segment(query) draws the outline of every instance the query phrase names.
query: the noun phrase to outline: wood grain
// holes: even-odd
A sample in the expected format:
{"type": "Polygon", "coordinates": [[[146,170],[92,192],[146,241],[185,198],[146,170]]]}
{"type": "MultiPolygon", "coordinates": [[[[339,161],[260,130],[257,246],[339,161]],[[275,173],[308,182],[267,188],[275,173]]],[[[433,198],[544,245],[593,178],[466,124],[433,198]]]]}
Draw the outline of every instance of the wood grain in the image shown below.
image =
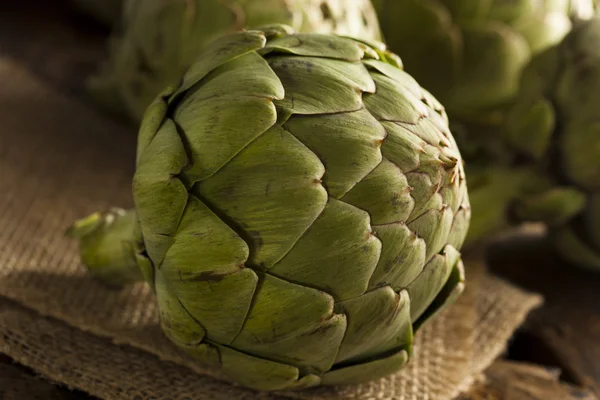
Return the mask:
{"type": "Polygon", "coordinates": [[[592,390],[600,397],[600,274],[578,268],[560,261],[551,244],[540,235],[529,235],[497,242],[488,250],[488,262],[493,272],[523,287],[545,295],[545,305],[531,314],[523,329],[522,336],[516,338],[509,355],[516,359],[527,360],[543,364],[559,366],[563,372],[562,378],[592,390]]]}
{"type": "Polygon", "coordinates": [[[598,400],[598,398],[592,391],[559,381],[560,370],[532,364],[499,360],[492,365],[485,373],[484,382],[474,387],[469,393],[462,396],[459,400],[598,400]]]}

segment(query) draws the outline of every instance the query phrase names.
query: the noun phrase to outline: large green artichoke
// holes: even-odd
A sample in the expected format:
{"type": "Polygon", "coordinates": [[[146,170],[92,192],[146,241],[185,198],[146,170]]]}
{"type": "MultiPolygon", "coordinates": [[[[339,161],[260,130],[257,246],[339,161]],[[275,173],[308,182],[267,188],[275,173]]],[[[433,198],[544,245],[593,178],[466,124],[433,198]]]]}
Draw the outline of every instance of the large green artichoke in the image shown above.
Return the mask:
{"type": "Polygon", "coordinates": [[[467,231],[470,212],[461,156],[449,131],[443,107],[399,67],[399,60],[381,45],[333,35],[294,33],[284,25],[226,35],[209,45],[179,83],[159,96],[147,110],[140,130],[133,192],[137,212],[96,214],[76,224],[71,234],[81,238],[82,259],[92,272],[109,282],[129,281],[143,276],[156,292],[163,331],[176,345],[205,363],[216,365],[237,382],[256,389],[269,390],[358,382],[378,378],[402,368],[411,354],[414,330],[462,291],[464,278],[459,249],[467,231]]]}
{"type": "Polygon", "coordinates": [[[536,162],[540,173],[546,179],[540,179],[537,185],[530,187],[526,197],[516,205],[513,211],[517,219],[540,220],[548,223],[557,248],[566,259],[579,265],[600,269],[600,16],[595,18],[579,25],[558,45],[537,56],[524,72],[519,100],[510,112],[507,125],[509,142],[520,150],[528,159],[536,162]]]}
{"type": "Polygon", "coordinates": [[[405,64],[406,70],[437,97],[447,109],[451,119],[458,118],[487,123],[498,123],[502,117],[497,113],[513,100],[518,91],[521,72],[533,55],[559,42],[571,29],[571,20],[591,17],[593,10],[593,0],[373,0],[380,15],[380,23],[389,48],[400,56],[405,64]]]}
{"type": "Polygon", "coordinates": [[[91,93],[100,105],[117,113],[124,113],[136,123],[140,121],[146,108],[165,86],[174,83],[194,60],[205,45],[220,35],[247,27],[276,23],[284,23],[301,32],[334,33],[358,37],[366,40],[381,39],[377,16],[369,0],[150,0],[126,0],[121,26],[117,28],[110,42],[110,58],[97,76],[91,78],[88,85],[91,93]]]}

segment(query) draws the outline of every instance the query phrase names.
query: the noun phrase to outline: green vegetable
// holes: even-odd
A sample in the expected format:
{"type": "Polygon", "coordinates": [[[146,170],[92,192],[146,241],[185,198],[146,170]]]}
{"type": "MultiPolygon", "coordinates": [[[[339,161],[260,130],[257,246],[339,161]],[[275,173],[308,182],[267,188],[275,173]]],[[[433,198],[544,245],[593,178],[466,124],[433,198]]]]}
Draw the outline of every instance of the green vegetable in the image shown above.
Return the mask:
{"type": "Polygon", "coordinates": [[[377,40],[381,38],[376,14],[369,0],[293,0],[126,0],[122,24],[116,30],[110,41],[110,57],[98,75],[89,79],[88,88],[98,104],[116,114],[123,114],[137,124],[148,106],[167,85],[177,83],[177,80],[208,42],[224,34],[244,28],[274,23],[284,23],[301,32],[334,33],[359,37],[365,40],[377,40]]]}
{"type": "Polygon", "coordinates": [[[446,108],[451,118],[490,124],[501,123],[502,111],[515,97],[518,91],[521,72],[532,56],[559,42],[571,29],[573,19],[590,18],[593,12],[592,0],[375,0],[374,4],[379,13],[381,26],[389,47],[401,57],[408,72],[439,99],[446,108]]]}
{"type": "Polygon", "coordinates": [[[522,154],[537,165],[541,184],[531,190],[515,209],[516,217],[525,220],[540,220],[548,223],[558,250],[567,260],[586,267],[600,269],[600,16],[580,24],[558,45],[549,49],[536,57],[524,72],[519,100],[509,113],[507,138],[522,154]]]}
{"type": "Polygon", "coordinates": [[[400,60],[381,45],[333,35],[293,33],[291,28],[279,25],[227,35],[210,44],[179,82],[164,92],[149,106],[139,133],[137,165],[133,186],[136,211],[93,215],[75,224],[70,234],[81,239],[82,259],[92,272],[111,284],[145,278],[157,295],[163,331],[178,346],[202,362],[218,366],[235,381],[258,390],[298,389],[311,386],[355,383],[379,378],[400,369],[410,358],[414,331],[463,290],[464,274],[459,252],[468,228],[470,211],[461,157],[448,128],[446,115],[441,105],[400,67],[400,60]]]}

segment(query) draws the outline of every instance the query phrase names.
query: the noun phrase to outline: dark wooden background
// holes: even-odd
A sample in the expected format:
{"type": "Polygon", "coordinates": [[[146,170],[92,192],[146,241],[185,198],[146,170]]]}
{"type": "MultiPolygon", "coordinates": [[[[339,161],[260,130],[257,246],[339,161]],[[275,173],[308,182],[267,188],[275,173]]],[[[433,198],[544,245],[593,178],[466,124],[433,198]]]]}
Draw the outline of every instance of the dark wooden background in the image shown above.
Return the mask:
{"type": "MultiPolygon", "coordinates": [[[[549,400],[591,400],[600,398],[600,273],[596,274],[567,265],[559,261],[551,245],[537,234],[523,237],[503,239],[491,246],[488,252],[489,266],[494,273],[527,289],[543,294],[546,299],[544,306],[532,313],[523,327],[514,337],[503,359],[494,364],[487,372],[485,381],[463,396],[462,400],[526,400],[530,399],[549,400]]],[[[92,19],[69,8],[62,0],[6,0],[0,2],[0,56],[15,59],[52,85],[84,102],[88,102],[83,83],[85,78],[105,56],[105,40],[109,30],[92,19]]],[[[90,400],[89,396],[47,382],[28,369],[14,363],[8,357],[0,356],[0,400],[90,400]]]]}

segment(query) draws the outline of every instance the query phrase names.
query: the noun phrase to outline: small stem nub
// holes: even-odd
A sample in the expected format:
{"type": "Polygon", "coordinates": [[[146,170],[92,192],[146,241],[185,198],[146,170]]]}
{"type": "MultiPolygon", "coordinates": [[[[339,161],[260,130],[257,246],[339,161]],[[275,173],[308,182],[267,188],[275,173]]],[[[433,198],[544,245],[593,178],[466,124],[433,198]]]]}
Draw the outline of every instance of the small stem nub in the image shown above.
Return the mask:
{"type": "Polygon", "coordinates": [[[111,211],[94,213],[74,223],[66,232],[68,236],[79,239],[80,254],[83,264],[87,266],[90,274],[111,286],[121,286],[138,281],[144,280],[136,261],[136,255],[135,225],[137,221],[135,210],[110,209],[111,211]]]}

